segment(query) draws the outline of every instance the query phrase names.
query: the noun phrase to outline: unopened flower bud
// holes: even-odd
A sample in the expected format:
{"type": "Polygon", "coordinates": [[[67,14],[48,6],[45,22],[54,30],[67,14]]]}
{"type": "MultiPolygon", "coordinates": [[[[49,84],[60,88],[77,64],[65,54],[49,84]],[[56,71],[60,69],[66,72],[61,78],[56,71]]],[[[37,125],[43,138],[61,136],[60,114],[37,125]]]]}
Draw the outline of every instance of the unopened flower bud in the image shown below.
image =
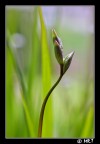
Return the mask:
{"type": "Polygon", "coordinates": [[[60,46],[56,40],[55,39],[54,45],[55,55],[57,60],[59,64],[63,64],[63,53],[60,47],[60,46]]]}
{"type": "Polygon", "coordinates": [[[60,39],[57,35],[57,34],[54,29],[52,31],[53,41],[55,53],[56,58],[59,64],[63,64],[63,54],[62,47],[63,49],[62,44],[62,43],[60,39]]]}
{"type": "Polygon", "coordinates": [[[52,31],[53,43],[55,43],[55,39],[57,41],[60,46],[61,49],[63,49],[62,41],[61,40],[58,36],[55,30],[53,28],[52,31]]]}
{"type": "Polygon", "coordinates": [[[63,70],[63,74],[67,71],[71,63],[73,55],[74,55],[74,52],[72,52],[66,56],[64,60],[63,70]]]}

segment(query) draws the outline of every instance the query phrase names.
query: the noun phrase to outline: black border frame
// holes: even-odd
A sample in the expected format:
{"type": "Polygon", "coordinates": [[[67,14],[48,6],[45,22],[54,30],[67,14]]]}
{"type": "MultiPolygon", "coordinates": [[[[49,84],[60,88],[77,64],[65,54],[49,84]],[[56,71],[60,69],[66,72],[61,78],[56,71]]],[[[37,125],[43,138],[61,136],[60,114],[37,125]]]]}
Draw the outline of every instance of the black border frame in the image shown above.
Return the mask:
{"type": "MultiPolygon", "coordinates": [[[[1,62],[2,68],[0,70],[2,73],[0,76],[1,76],[1,80],[3,78],[3,74],[5,75],[5,64],[6,66],[5,61],[5,32],[6,34],[5,27],[5,6],[7,5],[3,5],[3,4],[2,2],[0,9],[2,11],[0,16],[1,18],[0,22],[1,26],[1,27],[4,26],[4,30],[3,27],[2,30],[2,34],[0,39],[2,44],[0,47],[3,47],[1,48],[0,49],[0,54],[1,54],[0,58],[2,58],[1,62]],[[4,17],[3,15],[4,12],[4,17]]],[[[4,141],[8,143],[8,142],[10,139],[11,138],[7,139],[5,137],[5,83],[5,79],[4,79],[1,84],[1,90],[3,91],[0,95],[1,101],[2,103],[2,98],[4,98],[4,100],[2,104],[4,105],[4,106],[3,108],[1,104],[1,110],[4,110],[4,112],[2,112],[4,115],[3,114],[4,120],[2,122],[2,127],[4,124],[4,128],[2,130],[0,135],[2,134],[3,136],[2,137],[4,141]],[[3,94],[4,92],[4,96],[3,94]]],[[[78,143],[77,140],[80,140],[80,143],[82,143],[83,143],[84,139],[68,139],[64,138],[65,139],[58,138],[60,139],[56,138],[51,138],[54,139],[54,141],[55,142],[56,142],[55,140],[59,139],[59,143],[61,141],[62,144],[62,140],[63,140],[69,143],[78,143]],[[81,141],[82,140],[82,142],[81,141]]],[[[22,138],[20,139],[19,137],[19,141],[20,140],[25,140],[24,139],[27,141],[28,138],[25,139],[24,137],[23,139],[22,138]]],[[[29,139],[33,141],[31,142],[34,142],[34,140],[39,140],[37,139],[29,139]]],[[[95,137],[93,140],[93,143],[95,143],[95,137]]],[[[14,140],[18,140],[15,137],[14,140]]],[[[95,18],[95,13],[94,15],[94,20],[95,18]]],[[[41,140],[44,140],[45,138],[44,139],[42,138],[41,140]]],[[[92,6],[93,4],[95,8],[95,6],[93,3],[92,6]]],[[[1,135],[0,138],[1,140],[1,135]]],[[[50,139],[45,139],[48,140],[50,139]]],[[[96,115],[96,112],[95,113],[96,115]]]]}

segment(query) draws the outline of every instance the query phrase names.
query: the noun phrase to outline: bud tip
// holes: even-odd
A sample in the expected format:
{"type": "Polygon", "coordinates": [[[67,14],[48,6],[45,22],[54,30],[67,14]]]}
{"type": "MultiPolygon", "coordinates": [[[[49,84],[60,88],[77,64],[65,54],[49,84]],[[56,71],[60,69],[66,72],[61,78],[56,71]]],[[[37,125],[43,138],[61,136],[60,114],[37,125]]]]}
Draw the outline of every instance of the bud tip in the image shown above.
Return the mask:
{"type": "Polygon", "coordinates": [[[72,52],[67,56],[70,58],[72,58],[75,52],[74,50],[73,52],[72,52]]]}
{"type": "Polygon", "coordinates": [[[52,29],[52,35],[53,37],[57,37],[57,33],[56,33],[55,29],[52,29]]]}

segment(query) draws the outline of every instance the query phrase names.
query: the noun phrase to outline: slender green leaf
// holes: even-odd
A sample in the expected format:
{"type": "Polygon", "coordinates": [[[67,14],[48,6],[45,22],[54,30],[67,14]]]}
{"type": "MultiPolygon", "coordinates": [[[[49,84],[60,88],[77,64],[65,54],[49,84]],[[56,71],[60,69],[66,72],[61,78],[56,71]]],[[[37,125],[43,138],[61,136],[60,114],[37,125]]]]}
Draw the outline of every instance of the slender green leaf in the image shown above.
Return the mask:
{"type": "Polygon", "coordinates": [[[19,66],[17,62],[17,58],[13,48],[10,48],[9,46],[9,42],[11,37],[11,35],[8,29],[7,31],[7,45],[8,47],[7,47],[9,50],[14,64],[14,66],[17,72],[19,79],[19,80],[21,84],[22,89],[25,95],[24,95],[26,98],[26,91],[27,87],[26,89],[26,83],[22,72],[20,67],[19,66]]]}
{"type": "Polygon", "coordinates": [[[26,119],[29,131],[30,137],[34,137],[35,136],[33,128],[33,123],[31,119],[30,114],[28,109],[27,104],[22,94],[22,101],[25,113],[26,117],[26,119]]]}
{"type": "MultiPolygon", "coordinates": [[[[14,66],[18,75],[19,81],[20,81],[20,85],[22,89],[21,88],[22,92],[22,96],[21,94],[22,98],[22,101],[24,110],[26,115],[26,119],[29,130],[30,136],[33,137],[34,137],[34,133],[32,120],[28,109],[27,101],[26,100],[28,99],[25,99],[26,93],[26,89],[24,77],[22,72],[21,71],[21,70],[16,60],[16,57],[13,50],[11,50],[13,49],[9,47],[9,43],[8,45],[8,48],[11,55],[12,60],[14,64],[14,66]]],[[[7,32],[7,36],[8,42],[10,38],[10,34],[8,30],[7,32]]]]}
{"type": "Polygon", "coordinates": [[[12,108],[13,104],[13,100],[14,96],[13,98],[14,93],[13,78],[12,76],[13,72],[13,65],[12,60],[10,56],[10,54],[8,50],[6,50],[6,137],[11,137],[13,134],[13,121],[12,123],[13,118],[13,114],[12,110],[14,110],[12,108]]]}
{"type": "MultiPolygon", "coordinates": [[[[47,93],[51,87],[50,88],[51,84],[51,71],[50,58],[50,54],[48,46],[48,42],[47,38],[46,27],[44,21],[42,12],[42,8],[40,6],[38,10],[39,10],[40,21],[41,27],[41,48],[42,54],[41,52],[42,58],[42,86],[43,90],[42,97],[43,98],[42,101],[44,99],[47,93]]],[[[46,107],[44,117],[43,125],[43,129],[42,136],[44,137],[48,137],[52,136],[53,127],[52,122],[52,96],[51,96],[48,101],[46,107]]]]}
{"type": "Polygon", "coordinates": [[[93,137],[91,134],[94,129],[93,128],[94,122],[93,124],[94,113],[93,106],[91,106],[87,114],[86,120],[84,125],[83,128],[81,135],[81,137],[93,137]]]}
{"type": "Polygon", "coordinates": [[[31,95],[34,96],[34,94],[32,92],[32,86],[34,82],[34,79],[37,74],[38,64],[37,63],[39,58],[38,57],[38,50],[39,52],[38,46],[38,42],[37,27],[37,16],[38,12],[37,14],[37,8],[35,8],[34,11],[34,13],[32,12],[34,17],[32,25],[32,38],[31,36],[32,43],[32,47],[30,51],[30,62],[29,67],[28,82],[28,96],[30,99],[31,95]]]}

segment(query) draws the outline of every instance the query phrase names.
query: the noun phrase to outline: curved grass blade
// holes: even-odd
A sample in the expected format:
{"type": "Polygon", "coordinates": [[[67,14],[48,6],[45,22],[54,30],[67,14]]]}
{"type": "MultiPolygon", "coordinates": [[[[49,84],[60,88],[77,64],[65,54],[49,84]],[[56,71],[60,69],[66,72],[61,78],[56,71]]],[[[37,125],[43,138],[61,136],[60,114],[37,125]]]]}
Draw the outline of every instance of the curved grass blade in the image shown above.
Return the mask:
{"type": "MultiPolygon", "coordinates": [[[[43,101],[45,97],[50,88],[51,84],[51,70],[50,57],[50,53],[49,51],[47,38],[46,27],[44,21],[43,15],[42,12],[42,8],[40,7],[38,7],[39,14],[41,27],[41,53],[42,57],[41,55],[42,59],[42,88],[43,90],[42,95],[42,99],[43,101]]],[[[42,136],[44,137],[48,137],[52,136],[52,130],[53,132],[52,128],[53,130],[52,123],[52,99],[50,98],[46,106],[44,117],[43,126],[42,136]]]]}
{"type": "MultiPolygon", "coordinates": [[[[21,70],[16,60],[16,57],[12,48],[9,47],[9,43],[7,46],[7,48],[8,48],[11,55],[12,60],[14,65],[14,67],[18,76],[21,88],[22,92],[21,90],[22,94],[21,96],[22,96],[23,109],[24,107],[25,114],[26,118],[25,116],[27,122],[27,126],[29,130],[29,133],[30,137],[34,137],[34,133],[32,120],[29,112],[27,102],[25,97],[26,95],[26,87],[23,74],[21,71],[21,70]]],[[[8,39],[7,44],[10,38],[10,34],[8,30],[7,33],[7,41],[8,39]]]]}

